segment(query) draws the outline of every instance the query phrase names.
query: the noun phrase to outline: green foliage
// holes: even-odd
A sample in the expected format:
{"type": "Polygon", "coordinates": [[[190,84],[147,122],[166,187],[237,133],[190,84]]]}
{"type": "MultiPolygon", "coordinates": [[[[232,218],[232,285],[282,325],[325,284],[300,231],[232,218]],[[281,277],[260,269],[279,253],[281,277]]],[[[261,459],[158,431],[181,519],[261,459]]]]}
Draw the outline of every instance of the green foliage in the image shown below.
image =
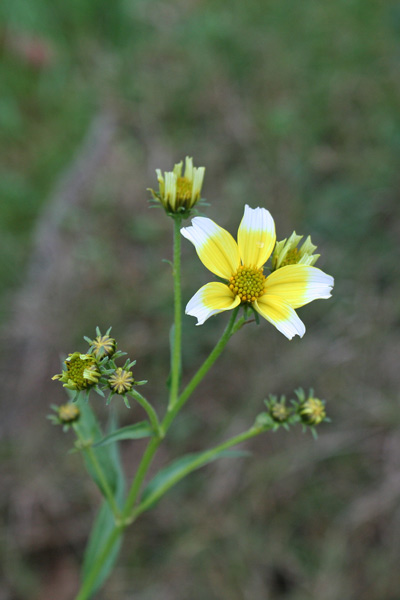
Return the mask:
{"type": "MultiPolygon", "coordinates": [[[[104,438],[97,419],[88,402],[82,399],[78,399],[77,401],[81,414],[81,418],[76,426],[81,436],[91,447],[94,454],[102,469],[111,490],[117,500],[123,494],[124,484],[123,472],[121,466],[117,446],[112,445],[93,448],[92,446],[104,438]]],[[[106,497],[106,493],[96,470],[93,465],[87,453],[83,447],[83,455],[86,467],[94,481],[106,497]]],[[[111,435],[115,427],[114,416],[110,423],[111,435]]]]}
{"type": "MultiPolygon", "coordinates": [[[[115,517],[108,502],[104,500],[100,508],[92,529],[91,534],[85,552],[81,575],[84,580],[103,552],[107,541],[115,526],[115,517]]],[[[122,469],[118,447],[115,443],[107,447],[93,449],[106,477],[109,485],[114,494],[117,506],[122,507],[125,484],[124,474],[122,469]]],[[[101,436],[101,431],[89,404],[83,400],[78,401],[82,414],[79,424],[80,430],[85,436],[90,435],[94,440],[101,436]]],[[[101,569],[93,585],[92,594],[102,585],[113,568],[119,552],[121,541],[118,536],[110,550],[109,548],[107,559],[101,569]]],[[[98,475],[86,454],[84,453],[86,467],[94,480],[103,492],[101,483],[98,479],[98,475]]],[[[117,431],[115,417],[111,417],[110,426],[110,437],[117,431]]]]}
{"type": "Polygon", "coordinates": [[[137,423],[117,429],[104,437],[99,441],[94,444],[95,448],[106,445],[114,443],[121,440],[140,439],[153,436],[154,433],[150,425],[147,421],[144,421],[137,423]]]}
{"type": "Polygon", "coordinates": [[[142,510],[146,510],[154,506],[157,501],[172,487],[188,475],[194,471],[220,458],[230,458],[244,456],[249,456],[248,452],[233,450],[223,450],[221,451],[208,451],[190,454],[178,459],[163,469],[151,480],[142,493],[140,506],[142,510]]]}

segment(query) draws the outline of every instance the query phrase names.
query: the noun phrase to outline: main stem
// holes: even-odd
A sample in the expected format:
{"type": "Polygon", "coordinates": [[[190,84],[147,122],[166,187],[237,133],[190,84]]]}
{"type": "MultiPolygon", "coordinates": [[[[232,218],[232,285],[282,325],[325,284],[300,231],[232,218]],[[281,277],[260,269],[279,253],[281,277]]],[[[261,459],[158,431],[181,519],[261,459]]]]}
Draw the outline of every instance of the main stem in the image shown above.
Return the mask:
{"type": "Polygon", "coordinates": [[[181,288],[181,235],[180,231],[182,219],[179,215],[174,216],[174,232],[173,255],[174,300],[174,319],[173,342],[171,361],[171,382],[169,408],[176,404],[178,397],[181,368],[181,348],[182,326],[182,311],[181,288]]]}

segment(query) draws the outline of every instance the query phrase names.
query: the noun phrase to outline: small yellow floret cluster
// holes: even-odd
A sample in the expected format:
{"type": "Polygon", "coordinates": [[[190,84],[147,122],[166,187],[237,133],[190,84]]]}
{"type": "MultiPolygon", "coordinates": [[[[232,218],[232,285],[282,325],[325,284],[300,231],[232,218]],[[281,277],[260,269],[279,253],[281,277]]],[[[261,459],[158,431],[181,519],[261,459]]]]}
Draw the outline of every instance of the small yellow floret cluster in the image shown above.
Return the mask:
{"type": "Polygon", "coordinates": [[[259,297],[264,294],[264,288],[266,279],[261,269],[255,269],[250,267],[240,266],[236,274],[231,277],[229,281],[229,287],[236,295],[240,297],[241,302],[254,302],[259,297]]]}

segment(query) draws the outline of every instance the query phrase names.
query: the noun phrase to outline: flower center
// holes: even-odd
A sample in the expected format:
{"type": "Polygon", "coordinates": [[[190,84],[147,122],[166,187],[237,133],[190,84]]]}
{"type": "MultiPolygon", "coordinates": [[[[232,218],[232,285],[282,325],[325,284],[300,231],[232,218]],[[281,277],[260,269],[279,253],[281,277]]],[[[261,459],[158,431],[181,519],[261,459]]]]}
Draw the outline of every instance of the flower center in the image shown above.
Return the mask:
{"type": "Polygon", "coordinates": [[[176,198],[181,201],[186,201],[191,199],[192,193],[192,182],[188,178],[184,177],[178,177],[176,187],[176,198]]]}
{"type": "Polygon", "coordinates": [[[287,252],[287,253],[283,261],[281,262],[280,267],[299,263],[298,262],[300,257],[299,254],[299,249],[296,247],[287,252]]]}
{"type": "Polygon", "coordinates": [[[68,378],[72,380],[76,386],[77,389],[82,390],[90,386],[91,382],[85,375],[85,370],[92,369],[94,375],[96,372],[96,363],[95,358],[89,357],[82,359],[78,354],[75,356],[71,356],[73,358],[67,359],[66,363],[68,374],[68,378]]]}
{"type": "Polygon", "coordinates": [[[255,269],[250,267],[240,266],[237,272],[229,279],[229,287],[236,295],[240,297],[241,302],[254,302],[259,297],[264,294],[265,284],[266,279],[261,269],[255,269]]]}

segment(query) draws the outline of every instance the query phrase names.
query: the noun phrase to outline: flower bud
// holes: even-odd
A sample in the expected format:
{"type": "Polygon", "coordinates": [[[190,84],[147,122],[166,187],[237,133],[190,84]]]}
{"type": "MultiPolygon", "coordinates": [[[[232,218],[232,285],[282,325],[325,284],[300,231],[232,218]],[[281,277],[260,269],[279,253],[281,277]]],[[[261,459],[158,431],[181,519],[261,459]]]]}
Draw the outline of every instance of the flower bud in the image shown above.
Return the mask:
{"type": "Polygon", "coordinates": [[[300,248],[297,246],[303,237],[293,232],[289,238],[276,243],[272,257],[271,268],[271,272],[285,266],[295,264],[301,264],[313,266],[321,255],[312,253],[318,248],[311,242],[311,238],[309,235],[300,248]]]}
{"type": "Polygon", "coordinates": [[[70,424],[79,420],[80,416],[80,411],[76,404],[72,403],[68,403],[58,407],[58,418],[60,423],[65,424],[70,424]]]}
{"type": "Polygon", "coordinates": [[[268,408],[268,412],[273,421],[280,424],[287,423],[293,411],[290,408],[286,406],[286,400],[285,396],[281,396],[279,401],[275,395],[270,394],[268,400],[265,400],[265,404],[268,408]]]}
{"type": "Polygon", "coordinates": [[[323,401],[316,398],[308,398],[304,403],[300,405],[299,412],[302,421],[306,424],[311,426],[320,424],[326,417],[326,412],[325,407],[323,401]]]}
{"type": "Polygon", "coordinates": [[[184,174],[182,175],[183,162],[175,164],[173,171],[169,172],[165,172],[163,177],[160,169],[156,170],[159,186],[159,191],[157,192],[150,188],[149,190],[156,201],[160,202],[168,214],[188,214],[193,206],[201,199],[201,192],[205,171],[205,167],[194,167],[192,157],[186,157],[184,174]]]}
{"type": "Polygon", "coordinates": [[[90,340],[90,347],[89,352],[95,356],[97,360],[100,360],[106,356],[110,358],[115,353],[116,349],[116,340],[108,335],[108,332],[104,335],[99,334],[94,340],[90,340]]]}
{"type": "Polygon", "coordinates": [[[132,372],[124,369],[119,366],[112,375],[108,378],[108,384],[113,393],[122,395],[130,391],[135,383],[132,372]]]}

